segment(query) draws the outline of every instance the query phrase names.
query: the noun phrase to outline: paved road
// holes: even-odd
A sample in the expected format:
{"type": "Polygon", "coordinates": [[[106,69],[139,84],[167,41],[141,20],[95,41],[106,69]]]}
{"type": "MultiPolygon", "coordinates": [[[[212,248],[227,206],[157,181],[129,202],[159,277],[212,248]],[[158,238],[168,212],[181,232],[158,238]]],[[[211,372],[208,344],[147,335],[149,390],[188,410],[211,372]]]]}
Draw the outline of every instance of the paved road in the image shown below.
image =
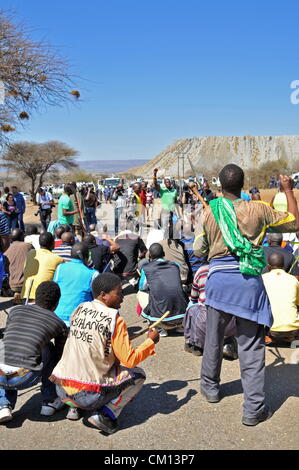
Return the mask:
{"type": "MultiPolygon", "coordinates": [[[[254,428],[247,428],[241,424],[242,402],[242,391],[239,374],[239,361],[223,361],[222,392],[224,396],[219,404],[208,404],[199,393],[198,379],[201,359],[183,351],[184,340],[180,335],[166,338],[162,338],[156,348],[156,356],[147,359],[142,365],[147,373],[147,379],[143,389],[134,402],[128,405],[121,416],[121,430],[113,436],[105,437],[96,430],[85,426],[82,421],[72,422],[65,419],[66,410],[62,410],[49,419],[39,415],[41,397],[39,386],[20,392],[13,421],[0,427],[0,449],[107,449],[151,449],[175,450],[202,449],[297,449],[299,434],[299,404],[298,395],[299,391],[298,366],[290,363],[293,351],[281,347],[278,351],[280,357],[274,357],[275,348],[267,348],[267,379],[266,384],[268,401],[275,411],[274,417],[254,428]]],[[[144,326],[135,313],[136,299],[135,293],[127,293],[121,310],[132,332],[144,326]]],[[[0,328],[5,326],[6,313],[0,312],[0,328]]],[[[7,303],[0,303],[0,310],[7,307],[7,303]]]]}
{"type": "MultiPolygon", "coordinates": [[[[200,394],[198,381],[201,359],[183,351],[184,340],[182,336],[173,336],[166,338],[162,338],[156,348],[156,355],[146,360],[142,365],[148,376],[143,389],[134,401],[127,406],[120,418],[121,428],[114,436],[105,437],[98,430],[87,427],[81,418],[78,422],[71,422],[65,419],[66,410],[62,410],[52,417],[43,417],[39,415],[41,398],[39,386],[20,392],[13,420],[6,425],[0,425],[0,449],[15,449],[106,450],[110,452],[114,450],[155,449],[169,450],[214,449],[297,449],[299,440],[299,366],[291,363],[294,352],[289,349],[281,348],[277,351],[273,348],[267,348],[266,388],[268,402],[275,412],[274,416],[268,421],[253,428],[244,427],[241,423],[242,407],[242,391],[239,373],[239,361],[224,361],[222,373],[222,390],[223,398],[219,404],[208,404],[200,394]]],[[[136,294],[128,288],[121,311],[132,331],[136,331],[145,325],[136,315],[136,294]]],[[[6,315],[3,310],[10,305],[1,297],[0,308],[0,328],[5,327],[6,315]]],[[[136,344],[142,341],[137,339],[136,344]]]]}

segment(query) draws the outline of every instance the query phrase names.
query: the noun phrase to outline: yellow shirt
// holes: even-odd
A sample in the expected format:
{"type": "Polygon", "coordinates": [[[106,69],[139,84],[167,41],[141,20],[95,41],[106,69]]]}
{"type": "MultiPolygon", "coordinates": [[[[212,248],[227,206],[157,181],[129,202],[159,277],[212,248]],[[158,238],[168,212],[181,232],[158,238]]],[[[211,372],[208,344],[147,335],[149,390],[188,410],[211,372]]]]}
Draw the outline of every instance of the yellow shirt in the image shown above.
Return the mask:
{"type": "Polygon", "coordinates": [[[50,251],[46,249],[40,249],[38,250],[32,250],[28,253],[24,271],[24,279],[25,279],[21,294],[21,298],[27,298],[31,283],[33,279],[33,283],[30,292],[29,299],[35,299],[35,293],[37,288],[39,284],[45,281],[49,281],[53,280],[54,274],[56,269],[58,265],[65,261],[60,257],[50,251]]]}
{"type": "Polygon", "coordinates": [[[299,305],[299,283],[295,277],[287,273],[282,269],[274,269],[267,273],[263,274],[262,276],[266,291],[270,301],[274,322],[271,328],[272,331],[283,332],[299,329],[299,317],[297,313],[297,305],[299,305]]]}
{"type": "Polygon", "coordinates": [[[281,211],[286,212],[288,207],[287,202],[286,194],[283,192],[278,192],[275,196],[273,202],[273,208],[278,211],[281,211]]]}

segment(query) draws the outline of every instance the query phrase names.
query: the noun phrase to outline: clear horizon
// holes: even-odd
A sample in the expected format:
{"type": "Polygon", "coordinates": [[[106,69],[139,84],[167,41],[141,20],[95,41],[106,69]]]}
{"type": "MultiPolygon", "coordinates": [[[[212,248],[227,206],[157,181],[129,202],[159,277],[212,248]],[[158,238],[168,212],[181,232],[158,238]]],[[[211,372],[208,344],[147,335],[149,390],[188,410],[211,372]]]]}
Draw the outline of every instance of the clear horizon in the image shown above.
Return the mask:
{"type": "Polygon", "coordinates": [[[299,3],[293,0],[288,0],[282,4],[256,1],[241,3],[234,0],[223,2],[217,0],[211,4],[194,0],[181,1],[171,0],[145,2],[113,0],[109,3],[101,0],[91,0],[82,7],[69,0],[52,0],[50,4],[32,0],[6,0],[5,9],[14,11],[15,22],[26,24],[35,40],[45,40],[57,48],[71,63],[76,85],[83,97],[78,104],[64,108],[50,108],[32,117],[27,126],[16,133],[14,140],[38,141],[60,140],[80,151],[79,160],[150,160],[178,139],[212,136],[277,135],[298,135],[299,121],[299,93],[290,86],[299,79],[298,54],[298,35],[299,3]]]}

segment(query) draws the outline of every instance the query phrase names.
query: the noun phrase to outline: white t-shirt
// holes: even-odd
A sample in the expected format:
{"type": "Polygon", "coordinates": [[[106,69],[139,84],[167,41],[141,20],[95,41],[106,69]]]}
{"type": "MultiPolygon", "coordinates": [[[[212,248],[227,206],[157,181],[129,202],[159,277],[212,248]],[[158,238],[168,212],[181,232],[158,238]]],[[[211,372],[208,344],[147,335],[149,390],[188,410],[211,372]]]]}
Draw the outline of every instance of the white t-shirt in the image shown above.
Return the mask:
{"type": "Polygon", "coordinates": [[[35,250],[36,250],[40,249],[39,238],[40,235],[38,234],[32,234],[34,235],[30,235],[26,236],[24,241],[27,243],[31,243],[35,250]]]}

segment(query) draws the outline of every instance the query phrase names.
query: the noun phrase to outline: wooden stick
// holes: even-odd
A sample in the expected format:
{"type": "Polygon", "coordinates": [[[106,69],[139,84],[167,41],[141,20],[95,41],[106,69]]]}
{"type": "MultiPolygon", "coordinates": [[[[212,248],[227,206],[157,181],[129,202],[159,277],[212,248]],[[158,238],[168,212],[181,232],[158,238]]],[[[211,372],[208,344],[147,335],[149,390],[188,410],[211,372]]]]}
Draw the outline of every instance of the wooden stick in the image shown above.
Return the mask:
{"type": "Polygon", "coordinates": [[[201,195],[198,190],[195,184],[196,183],[192,183],[190,184],[189,185],[189,186],[193,193],[197,196],[198,200],[202,203],[204,208],[208,207],[208,204],[206,203],[201,195]]]}
{"type": "Polygon", "coordinates": [[[128,338],[131,340],[135,339],[137,338],[149,331],[149,330],[154,328],[158,326],[164,319],[170,315],[170,311],[167,311],[162,317],[150,326],[135,334],[134,334],[128,338]]]}
{"type": "Polygon", "coordinates": [[[30,295],[32,287],[34,280],[33,278],[30,282],[30,283],[27,295],[26,302],[25,300],[25,305],[29,305],[28,304],[30,298],[30,295]]]}

